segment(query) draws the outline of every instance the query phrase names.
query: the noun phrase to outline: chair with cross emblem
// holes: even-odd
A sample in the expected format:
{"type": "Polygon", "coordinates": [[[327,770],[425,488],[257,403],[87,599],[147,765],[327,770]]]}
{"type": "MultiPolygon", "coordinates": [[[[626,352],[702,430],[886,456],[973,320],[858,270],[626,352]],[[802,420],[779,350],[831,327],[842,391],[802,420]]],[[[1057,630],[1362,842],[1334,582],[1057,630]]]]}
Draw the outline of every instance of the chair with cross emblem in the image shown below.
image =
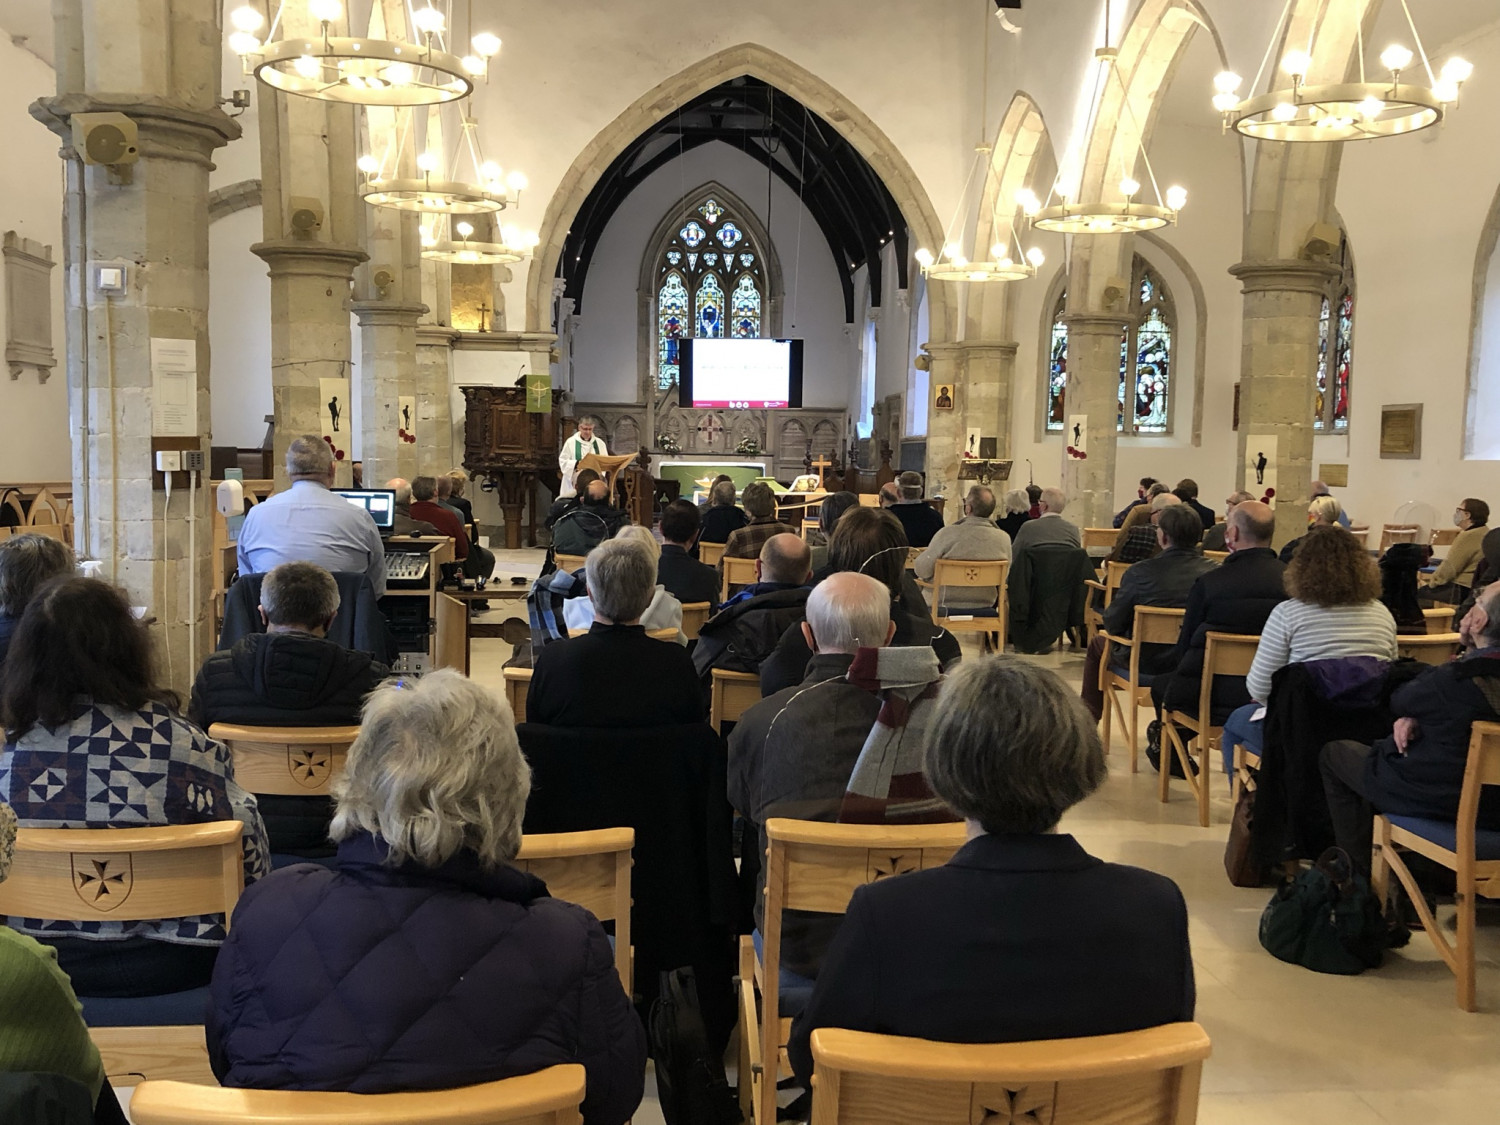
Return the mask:
{"type": "Polygon", "coordinates": [[[951,633],[976,632],[982,634],[984,651],[1003,651],[1006,634],[1006,599],[1003,595],[1007,585],[1008,560],[990,561],[943,558],[936,560],[931,584],[932,590],[931,612],[933,622],[951,633]],[[994,588],[995,600],[992,607],[979,609],[951,607],[944,602],[944,591],[958,588],[994,588]]]}
{"type": "MultiPolygon", "coordinates": [[[[0,915],[71,922],[135,921],[223,914],[226,928],[245,881],[239,820],[200,824],[126,829],[21,829],[17,835],[14,863],[9,878],[0,884],[0,915]]],[[[161,997],[125,999],[81,997],[84,1016],[113,1086],[133,1085],[145,1078],[172,1078],[201,1083],[215,1083],[208,1061],[202,1019],[208,1003],[207,987],[161,997]],[[198,1015],[190,1024],[185,1017],[161,1026],[115,1026],[123,1013],[160,1004],[198,1015]]]]}
{"type": "Polygon", "coordinates": [[[1112,1035],[998,1044],[956,1044],[831,1028],[816,1029],[810,1038],[814,1061],[812,1120],[821,1125],[902,1125],[916,1120],[928,1125],[1093,1125],[1109,1121],[1137,1125],[1192,1125],[1197,1119],[1202,1063],[1212,1052],[1208,1034],[1198,1023],[1181,1022],[1112,1035]]]}
{"type": "Polygon", "coordinates": [[[315,727],[255,727],[215,722],[208,731],[209,736],[227,745],[232,755],[236,782],[252,793],[283,796],[327,796],[332,783],[343,771],[348,749],[359,733],[359,726],[315,727]]]}
{"type": "Polygon", "coordinates": [[[761,956],[757,956],[753,941],[742,937],[740,953],[740,1101],[746,1117],[757,1125],[775,1125],[778,1075],[791,1073],[785,1052],[792,1019],[782,1016],[781,925],[785,910],[843,914],[856,888],[884,877],[937,867],[947,862],[967,839],[963,823],[910,825],[836,824],[773,818],[766,821],[767,861],[761,956]],[[757,1012],[756,989],[762,998],[757,1012]]]}

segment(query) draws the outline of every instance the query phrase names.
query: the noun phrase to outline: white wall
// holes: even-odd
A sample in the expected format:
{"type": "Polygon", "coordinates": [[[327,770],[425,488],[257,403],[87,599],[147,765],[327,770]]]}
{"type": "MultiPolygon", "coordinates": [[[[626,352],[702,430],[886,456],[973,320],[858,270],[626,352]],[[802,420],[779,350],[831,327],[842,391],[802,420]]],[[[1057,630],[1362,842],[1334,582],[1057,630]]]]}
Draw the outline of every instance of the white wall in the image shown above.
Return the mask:
{"type": "Polygon", "coordinates": [[[213,445],[259,448],[267,431],[263,418],[272,412],[270,357],[270,285],[265,263],[250,252],[248,247],[261,239],[262,212],[259,207],[234,212],[209,225],[210,266],[212,281],[209,322],[211,357],[211,401],[213,445]]]}
{"type": "MultiPolygon", "coordinates": [[[[64,248],[62,238],[63,165],[57,156],[59,138],[30,116],[26,107],[37,97],[53,94],[54,75],[48,66],[28,51],[13,44],[9,34],[0,34],[0,137],[4,137],[5,159],[0,161],[0,230],[10,230],[51,247],[51,257],[57,264],[50,273],[52,312],[52,345],[58,363],[44,385],[30,369],[15,380],[0,366],[0,416],[6,420],[4,441],[0,441],[0,482],[67,481],[71,474],[64,316],[64,248]]],[[[0,338],[3,338],[4,304],[0,301],[0,338]]]]}
{"type": "MultiPolygon", "coordinates": [[[[575,329],[574,389],[577,399],[592,402],[637,402],[640,268],[647,243],[663,218],[680,206],[684,194],[713,179],[740,197],[764,225],[767,171],[759,162],[727,144],[713,143],[690,151],[657,170],[624,200],[602,233],[590,265],[575,329]]],[[[851,342],[845,330],[844,304],[833,257],[814,218],[779,177],[772,183],[772,240],[781,263],[784,286],[782,336],[804,338],[804,404],[809,407],[842,407],[846,400],[845,379],[851,342]]]]}

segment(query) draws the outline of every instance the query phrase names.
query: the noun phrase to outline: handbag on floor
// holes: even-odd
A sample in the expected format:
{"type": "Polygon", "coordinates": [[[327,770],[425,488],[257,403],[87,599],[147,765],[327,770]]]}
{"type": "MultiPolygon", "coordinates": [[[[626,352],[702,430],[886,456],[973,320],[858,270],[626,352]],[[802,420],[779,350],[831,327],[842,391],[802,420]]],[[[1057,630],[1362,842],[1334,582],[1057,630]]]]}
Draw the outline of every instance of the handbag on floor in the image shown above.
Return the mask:
{"type": "Polygon", "coordinates": [[[1225,870],[1231,884],[1237,887],[1254,888],[1264,886],[1266,871],[1254,858],[1252,843],[1255,791],[1253,781],[1242,786],[1234,808],[1224,855],[1225,870]]]}
{"type": "Polygon", "coordinates": [[[1365,877],[1356,872],[1347,853],[1336,847],[1325,850],[1314,865],[1283,884],[1277,890],[1260,918],[1259,937],[1262,946],[1278,959],[1328,974],[1355,975],[1381,964],[1388,941],[1381,908],[1365,877]]]}
{"type": "Polygon", "coordinates": [[[660,993],[651,1008],[648,1030],[650,1053],[655,1065],[656,1084],[661,1112],[666,1125],[737,1125],[742,1120],[738,1104],[727,1083],[722,1057],[712,1051],[699,1003],[694,971],[690,966],[660,973],[660,993]]]}

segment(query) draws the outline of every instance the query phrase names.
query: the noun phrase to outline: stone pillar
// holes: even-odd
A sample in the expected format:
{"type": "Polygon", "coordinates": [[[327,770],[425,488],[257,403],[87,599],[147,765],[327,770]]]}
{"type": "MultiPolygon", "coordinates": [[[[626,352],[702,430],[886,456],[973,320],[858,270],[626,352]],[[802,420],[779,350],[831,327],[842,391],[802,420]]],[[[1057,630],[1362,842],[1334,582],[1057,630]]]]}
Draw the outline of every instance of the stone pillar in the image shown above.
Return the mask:
{"type": "MultiPolygon", "coordinates": [[[[274,422],[273,467],[277,489],[286,488],[285,453],[290,440],[304,433],[319,434],[325,402],[320,381],[325,378],[350,379],[352,398],[354,386],[349,322],[352,270],[367,257],[361,249],[299,240],[279,240],[256,243],[250,249],[268,264],[271,283],[271,354],[274,422]]],[[[339,466],[337,483],[345,488],[353,481],[348,459],[339,466]]],[[[352,425],[351,415],[346,413],[344,425],[352,425]]]]}
{"type": "MultiPolygon", "coordinates": [[[[282,93],[257,82],[260,143],[264,240],[250,249],[268,263],[271,286],[271,361],[275,428],[273,450],[276,486],[285,487],[284,453],[293,436],[320,432],[324,406],[319,379],[349,378],[351,398],[356,395],[349,328],[353,269],[369,257],[360,246],[363,205],[357,195],[356,107],[282,93]]],[[[281,38],[318,35],[320,27],[304,4],[289,4],[281,14],[281,38]]],[[[348,459],[339,469],[339,484],[350,483],[348,459]]],[[[330,32],[347,35],[342,20],[330,32]]],[[[353,426],[350,411],[343,424],[353,426]]]]}
{"type": "MultiPolygon", "coordinates": [[[[461,421],[456,431],[454,421],[452,379],[450,374],[452,345],[462,335],[453,329],[433,324],[418,324],[415,334],[415,367],[414,384],[419,418],[424,429],[431,427],[433,456],[450,468],[462,464],[464,449],[461,421]]],[[[429,442],[419,428],[419,442],[425,447],[429,442]]],[[[472,500],[472,490],[465,494],[472,500]]]]}
{"type": "Polygon", "coordinates": [[[978,429],[982,437],[997,437],[997,458],[1010,457],[1014,368],[1018,345],[1013,342],[966,341],[962,346],[965,352],[965,375],[963,429],[958,435],[960,442],[966,442],[968,429],[978,429]]]}
{"type": "Polygon", "coordinates": [[[1062,443],[1061,484],[1069,499],[1068,517],[1083,527],[1108,527],[1113,514],[1113,489],[1116,463],[1121,330],[1125,319],[1121,314],[1078,312],[1063,316],[1068,328],[1068,374],[1065,399],[1065,426],[1073,415],[1087,415],[1085,459],[1073,459],[1066,451],[1068,442],[1062,443]]]}
{"type": "Polygon", "coordinates": [[[922,346],[930,357],[929,390],[933,403],[929,409],[925,461],[927,494],[945,496],[957,507],[962,489],[957,474],[963,441],[963,421],[969,409],[965,349],[962,343],[927,343],[922,346]],[[935,404],[941,387],[951,387],[953,409],[938,409],[935,404]]]}
{"type": "Polygon", "coordinates": [[[168,7],[136,0],[85,6],[73,0],[54,5],[59,60],[57,94],[34,102],[30,113],[61,139],[65,171],[64,219],[67,363],[77,553],[105,561],[104,575],[125,588],[132,603],[149,607],[165,682],[181,692],[190,687],[198,660],[212,647],[203,623],[211,587],[209,561],[212,537],[207,490],[200,486],[190,507],[185,474],[178,474],[169,506],[153,466],[152,338],[193,341],[196,358],[193,447],[207,455],[210,428],[208,310],[208,195],[213,151],[240,136],[240,127],[217,107],[222,52],[216,0],[178,0],[168,7]],[[136,128],[137,162],[113,166],[85,165],[73,144],[73,117],[83,113],[123,113],[136,128]],[[98,265],[119,266],[125,291],[112,295],[98,291],[98,265]]]}
{"type": "Polygon", "coordinates": [[[1263,487],[1249,474],[1248,463],[1258,450],[1249,448],[1258,436],[1276,438],[1275,456],[1267,456],[1273,466],[1276,494],[1272,503],[1279,515],[1274,543],[1278,547],[1301,533],[1313,472],[1313,416],[1318,358],[1321,302],[1338,268],[1329,263],[1303,260],[1243,261],[1228,271],[1242,282],[1244,318],[1241,362],[1237,486],[1259,496],[1263,487]]]}
{"type": "Polygon", "coordinates": [[[449,432],[434,430],[430,421],[424,421],[419,402],[415,404],[408,431],[400,409],[400,397],[416,398],[416,342],[418,319],[426,310],[426,305],[403,305],[379,300],[354,302],[353,309],[361,329],[361,372],[359,390],[362,407],[362,458],[366,487],[380,487],[385,481],[398,476],[409,480],[423,470],[433,474],[448,470],[449,432]],[[403,430],[419,437],[420,445],[402,437],[403,430]]]}

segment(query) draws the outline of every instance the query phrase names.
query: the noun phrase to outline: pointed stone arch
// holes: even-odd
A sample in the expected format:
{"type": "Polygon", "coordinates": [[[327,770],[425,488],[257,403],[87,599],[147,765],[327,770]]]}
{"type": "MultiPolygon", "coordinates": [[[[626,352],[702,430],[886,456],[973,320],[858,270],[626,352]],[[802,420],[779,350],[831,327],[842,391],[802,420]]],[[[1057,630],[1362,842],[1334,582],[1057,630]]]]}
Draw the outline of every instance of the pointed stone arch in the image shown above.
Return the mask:
{"type": "MultiPolygon", "coordinates": [[[[757,43],[743,43],[703,58],[644,93],[595,136],[574,159],[547,205],[527,278],[526,323],[529,331],[550,331],[553,284],[566,236],[578,211],[603,172],[643,130],[671,115],[677,106],[733,77],[747,75],[771,84],[823,118],[857,149],[877,174],[899,206],[913,237],[913,245],[941,245],[943,229],[921,180],[890,139],[871,118],[826,81],[777,52],[757,43]]],[[[934,292],[931,309],[931,333],[938,341],[950,340],[956,326],[948,296],[934,292]]]]}

